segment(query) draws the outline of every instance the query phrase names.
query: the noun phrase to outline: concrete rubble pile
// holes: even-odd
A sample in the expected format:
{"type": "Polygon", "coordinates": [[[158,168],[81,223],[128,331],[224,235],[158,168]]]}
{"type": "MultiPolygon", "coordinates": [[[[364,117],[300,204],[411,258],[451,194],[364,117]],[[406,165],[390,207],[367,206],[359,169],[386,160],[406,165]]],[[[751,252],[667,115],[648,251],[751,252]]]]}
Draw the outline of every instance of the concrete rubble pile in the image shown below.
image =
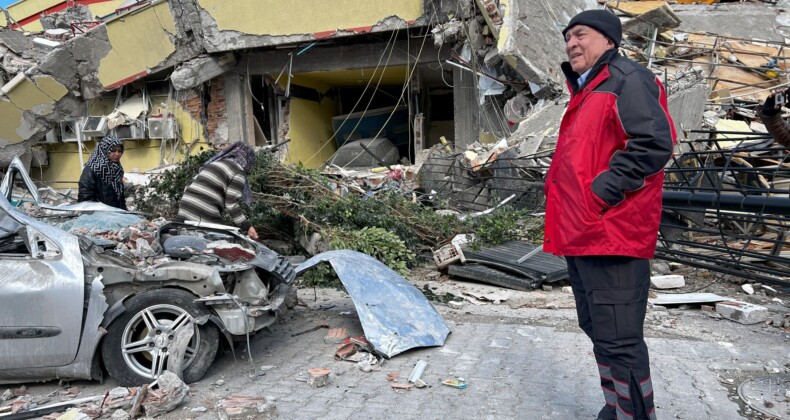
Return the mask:
{"type": "Polygon", "coordinates": [[[103,395],[85,397],[80,395],[81,391],[78,386],[53,392],[46,396],[34,398],[28,394],[24,386],[14,391],[9,390],[5,392],[20,395],[9,404],[0,408],[0,414],[15,416],[15,418],[40,418],[52,420],[68,420],[106,418],[125,420],[143,416],[151,418],[173,411],[185,401],[190,389],[177,375],[167,370],[159,378],[150,384],[134,387],[115,387],[103,395]]]}
{"type": "MultiPolygon", "coordinates": [[[[38,206],[31,202],[24,202],[20,207],[30,216],[60,228],[70,233],[88,238],[97,245],[107,250],[112,250],[118,254],[134,262],[136,266],[155,271],[157,266],[172,261],[172,258],[164,254],[156,236],[158,229],[168,221],[164,218],[149,220],[135,213],[117,212],[85,213],[81,214],[38,206]]],[[[185,245],[180,250],[179,257],[187,257],[194,262],[212,262],[218,259],[227,263],[248,262],[255,258],[254,253],[238,244],[221,239],[206,244],[205,248],[197,249],[185,245]]],[[[43,201],[51,207],[68,203],[68,197],[51,194],[43,201]]]]}
{"type": "MultiPolygon", "coordinates": [[[[782,28],[784,9],[753,5],[692,5],[663,1],[599,1],[621,18],[625,34],[621,52],[652,70],[665,86],[678,138],[675,156],[666,169],[665,204],[668,190],[680,201],[701,190],[718,194],[759,195],[769,200],[780,197],[790,181],[782,172],[787,165],[785,154],[767,133],[755,110],[775,87],[786,86],[788,53],[782,28]],[[759,37],[754,27],[730,27],[738,18],[763,27],[759,37]],[[705,18],[720,23],[713,29],[700,22],[705,18]],[[725,27],[732,35],[721,35],[725,27]]],[[[513,25],[499,39],[499,31],[512,23],[507,18],[498,25],[483,0],[477,2],[482,15],[468,21],[464,30],[445,25],[434,33],[434,42],[453,42],[461,53],[452,57],[482,78],[493,75],[503,88],[490,99],[501,108],[497,116],[505,123],[493,129],[481,122],[480,137],[463,146],[456,138],[455,149],[434,146],[419,173],[420,186],[429,199],[463,212],[486,212],[504,204],[539,212],[543,205],[542,183],[555,146],[561,118],[569,98],[560,86],[564,82],[556,70],[558,63],[564,60],[561,40],[556,51],[537,51],[534,38],[529,40],[513,25]]],[[[659,255],[673,261],[694,262],[696,266],[733,272],[748,277],[757,271],[761,281],[787,283],[788,274],[776,264],[783,264],[790,253],[782,217],[768,219],[756,211],[751,225],[744,227],[735,219],[705,210],[718,204],[690,206],[682,203],[677,207],[664,207],[672,222],[662,228],[663,245],[659,245],[659,255]],[[707,256],[703,261],[693,261],[700,255],[707,256]]],[[[534,35],[541,7],[526,0],[508,3],[510,17],[531,28],[534,35]],[[532,6],[530,17],[523,11],[532,6]]],[[[478,85],[481,98],[492,93],[478,85]]],[[[562,2],[567,12],[573,2],[562,2]]],[[[790,110],[783,108],[783,116],[790,116],[790,110]]],[[[766,213],[778,212],[768,205],[766,213]]]]}

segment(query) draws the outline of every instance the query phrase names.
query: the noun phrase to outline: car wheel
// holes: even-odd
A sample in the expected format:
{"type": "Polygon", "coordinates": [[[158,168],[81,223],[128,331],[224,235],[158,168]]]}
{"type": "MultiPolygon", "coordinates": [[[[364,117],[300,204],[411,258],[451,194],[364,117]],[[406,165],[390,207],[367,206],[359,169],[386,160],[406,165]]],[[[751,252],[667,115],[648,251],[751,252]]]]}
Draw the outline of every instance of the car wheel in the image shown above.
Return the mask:
{"type": "MultiPolygon", "coordinates": [[[[195,296],[188,292],[176,289],[157,289],[144,292],[134,296],[125,303],[126,311],[109,326],[107,334],[102,343],[102,357],[108,373],[124,386],[134,386],[150,383],[160,375],[167,367],[167,359],[171,352],[168,348],[176,330],[193,318],[209,315],[208,310],[194,303],[195,296]]],[[[196,382],[204,376],[216,355],[219,344],[219,333],[215,325],[207,322],[203,325],[195,324],[193,335],[187,347],[183,362],[183,380],[187,383],[196,382]]]]}

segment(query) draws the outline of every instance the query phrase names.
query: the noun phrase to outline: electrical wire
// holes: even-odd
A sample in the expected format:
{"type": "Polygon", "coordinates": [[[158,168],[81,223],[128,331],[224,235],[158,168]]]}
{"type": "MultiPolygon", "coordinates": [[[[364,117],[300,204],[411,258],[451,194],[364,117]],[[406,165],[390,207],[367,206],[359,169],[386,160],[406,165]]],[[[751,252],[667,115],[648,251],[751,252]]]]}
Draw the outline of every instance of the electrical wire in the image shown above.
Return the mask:
{"type": "Polygon", "coordinates": [[[246,342],[249,359],[250,364],[253,364],[253,357],[251,352],[250,337],[250,333],[248,323],[247,315],[242,305],[237,299],[235,295],[228,294],[234,302],[238,306],[242,313],[246,335],[246,342]]]}
{"type": "MultiPolygon", "coordinates": [[[[420,48],[417,54],[417,58],[409,73],[407,78],[405,80],[403,88],[402,88],[398,103],[393,109],[390,113],[386,121],[382,124],[380,130],[373,136],[373,140],[374,139],[378,138],[385,128],[390,121],[397,110],[397,107],[403,99],[404,94],[410,85],[414,72],[417,68],[419,63],[419,58],[425,45],[426,39],[428,38],[423,38],[420,48]]],[[[351,162],[350,162],[343,167],[343,168],[347,167],[351,162]]],[[[353,159],[355,159],[362,155],[359,155],[353,159]]]]}
{"type": "MultiPolygon", "coordinates": [[[[320,154],[326,146],[333,141],[350,117],[350,115],[356,112],[357,107],[370,87],[373,80],[380,67],[386,53],[387,58],[376,85],[373,91],[377,90],[382,79],[395,47],[395,43],[397,31],[393,31],[380,57],[374,70],[365,87],[351,110],[345,117],[339,126],[320,148],[311,156],[305,161],[308,162],[320,154]]],[[[353,134],[363,118],[366,114],[372,102],[374,95],[372,95],[361,116],[349,135],[353,134]]]]}

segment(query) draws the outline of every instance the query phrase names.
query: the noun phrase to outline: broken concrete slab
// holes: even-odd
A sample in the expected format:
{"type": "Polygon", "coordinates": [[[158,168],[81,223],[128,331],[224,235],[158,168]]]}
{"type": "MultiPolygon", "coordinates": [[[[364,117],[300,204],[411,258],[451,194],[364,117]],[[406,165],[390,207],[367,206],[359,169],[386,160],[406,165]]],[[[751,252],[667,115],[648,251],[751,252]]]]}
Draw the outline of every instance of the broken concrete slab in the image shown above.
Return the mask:
{"type": "Polygon", "coordinates": [[[652,288],[661,289],[670,289],[683,287],[685,284],[685,280],[684,276],[680,275],[662,275],[660,276],[651,276],[650,280],[652,288]]]}
{"type": "Polygon", "coordinates": [[[627,21],[623,25],[623,31],[627,33],[642,34],[647,36],[657,29],[660,31],[677,28],[680,24],[680,20],[669,5],[665,3],[633,18],[627,21]]]}
{"type": "Polygon", "coordinates": [[[172,411],[182,403],[188,394],[189,388],[177,375],[169,371],[165,371],[158,379],[148,387],[148,392],[142,405],[148,417],[154,417],[172,411]]]}
{"type": "Polygon", "coordinates": [[[687,304],[699,304],[721,302],[729,299],[713,293],[684,293],[682,294],[659,294],[654,298],[649,298],[648,300],[651,304],[663,306],[687,304]]]}
{"type": "Polygon", "coordinates": [[[194,88],[230,70],[236,66],[236,60],[234,54],[224,54],[213,56],[201,56],[183,63],[178,66],[173,72],[170,77],[173,87],[177,90],[182,90],[194,88]]]}
{"type": "Polygon", "coordinates": [[[742,324],[754,324],[764,322],[769,319],[769,313],[766,307],[740,301],[724,301],[716,304],[716,312],[725,318],[742,324]]]}
{"type": "Polygon", "coordinates": [[[595,0],[563,0],[547,2],[540,0],[511,0],[506,8],[497,47],[505,62],[525,79],[541,87],[540,92],[548,96],[563,89],[564,77],[560,69],[561,62],[567,60],[563,37],[561,32],[573,16],[582,11],[599,7],[595,0]]]}
{"type": "Polygon", "coordinates": [[[720,3],[715,6],[715,13],[712,12],[713,7],[704,5],[676,5],[672,8],[681,21],[678,30],[692,32],[704,32],[751,39],[759,39],[784,42],[784,36],[778,32],[777,27],[782,25],[777,21],[783,14],[778,13],[778,9],[763,3],[758,4],[748,3],[720,3]]]}

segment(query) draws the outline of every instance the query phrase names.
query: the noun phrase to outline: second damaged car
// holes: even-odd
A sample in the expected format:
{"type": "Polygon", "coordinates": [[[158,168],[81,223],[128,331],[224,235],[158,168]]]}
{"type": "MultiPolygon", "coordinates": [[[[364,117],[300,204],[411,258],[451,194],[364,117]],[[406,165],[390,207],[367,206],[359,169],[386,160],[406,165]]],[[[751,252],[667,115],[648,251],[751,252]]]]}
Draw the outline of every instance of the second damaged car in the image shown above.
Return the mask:
{"type": "Polygon", "coordinates": [[[122,385],[128,386],[151,382],[166,369],[181,371],[187,384],[202,379],[211,364],[222,340],[237,341],[270,325],[295,301],[294,269],[284,257],[226,227],[145,221],[142,217],[97,203],[46,205],[19,161],[15,158],[2,182],[0,200],[0,382],[21,382],[59,378],[99,379],[103,368],[122,385]]]}

